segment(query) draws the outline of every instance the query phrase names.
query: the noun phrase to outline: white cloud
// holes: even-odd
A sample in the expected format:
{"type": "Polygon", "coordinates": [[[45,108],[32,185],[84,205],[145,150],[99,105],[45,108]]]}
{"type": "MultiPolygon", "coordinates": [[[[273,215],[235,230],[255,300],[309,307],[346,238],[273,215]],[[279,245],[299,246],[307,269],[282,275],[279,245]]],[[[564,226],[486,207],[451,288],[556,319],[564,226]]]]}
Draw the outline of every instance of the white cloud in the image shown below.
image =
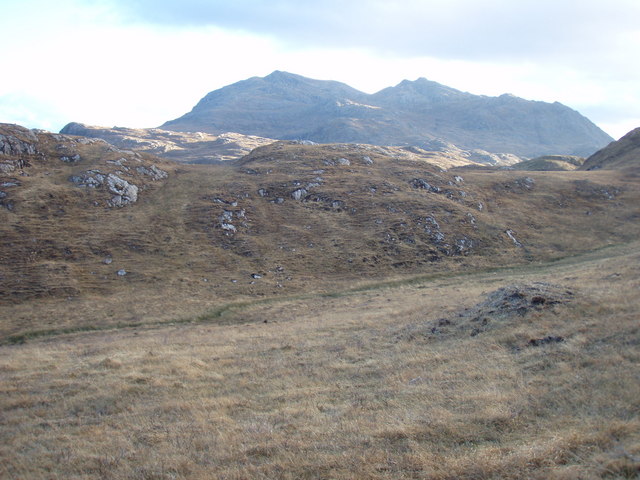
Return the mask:
{"type": "Polygon", "coordinates": [[[453,0],[355,1],[321,0],[306,2],[304,8],[292,0],[237,0],[233,2],[213,0],[154,1],[146,0],[23,0],[5,8],[0,19],[0,43],[11,46],[2,53],[6,74],[0,83],[0,121],[24,122],[28,126],[58,129],[70,121],[121,126],[156,126],[185,113],[207,92],[252,76],[264,76],[277,68],[314,78],[338,80],[370,93],[407,79],[426,78],[475,94],[498,95],[508,92],[529,99],[561,102],[580,111],[616,137],[636,121],[640,105],[640,65],[634,60],[640,48],[640,5],[636,0],[585,0],[489,1],[453,0]]]}

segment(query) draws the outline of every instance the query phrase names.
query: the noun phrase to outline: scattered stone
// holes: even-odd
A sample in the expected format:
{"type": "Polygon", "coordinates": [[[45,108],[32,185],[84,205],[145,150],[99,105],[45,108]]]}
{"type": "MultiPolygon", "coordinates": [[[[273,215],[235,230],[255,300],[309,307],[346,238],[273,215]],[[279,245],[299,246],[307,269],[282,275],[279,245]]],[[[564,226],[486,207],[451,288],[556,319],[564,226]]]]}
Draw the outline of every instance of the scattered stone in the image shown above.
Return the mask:
{"type": "Polygon", "coordinates": [[[2,191],[0,191],[0,199],[3,199],[7,197],[7,193],[2,191]]]}
{"type": "Polygon", "coordinates": [[[462,238],[456,240],[456,253],[466,255],[472,249],[474,245],[473,240],[470,239],[466,237],[462,237],[462,238]]]}
{"type": "Polygon", "coordinates": [[[117,271],[117,275],[120,276],[126,276],[128,273],[125,269],[121,269],[117,271]]]}
{"type": "Polygon", "coordinates": [[[236,233],[237,231],[236,227],[232,224],[223,222],[222,224],[221,222],[221,228],[226,231],[232,233],[236,233]]]}
{"type": "Polygon", "coordinates": [[[464,181],[463,177],[459,176],[454,176],[454,181],[457,183],[462,183],[464,181]]]}
{"type": "Polygon", "coordinates": [[[103,261],[104,264],[109,265],[113,262],[113,261],[112,257],[108,256],[109,257],[106,257],[103,261]]]}
{"type": "Polygon", "coordinates": [[[367,165],[372,165],[374,163],[372,159],[368,156],[364,156],[363,158],[363,162],[367,165]]]}
{"type": "Polygon", "coordinates": [[[166,171],[159,169],[156,165],[152,165],[148,168],[141,166],[136,168],[138,173],[149,176],[155,181],[156,181],[168,178],[168,174],[166,171]]]}
{"type": "Polygon", "coordinates": [[[340,158],[335,162],[339,165],[346,166],[350,166],[351,164],[351,163],[348,159],[344,158],[340,158]]]}
{"type": "Polygon", "coordinates": [[[425,232],[428,233],[433,233],[435,229],[436,230],[440,230],[440,226],[439,224],[433,216],[429,216],[425,217],[425,232]]]}
{"type": "Polygon", "coordinates": [[[66,163],[76,163],[80,161],[81,161],[81,156],[78,154],[76,154],[72,156],[62,156],[61,155],[60,160],[66,163]]]}
{"type": "Polygon", "coordinates": [[[469,213],[467,213],[467,218],[469,219],[469,223],[474,226],[476,226],[476,219],[473,214],[469,213]]]}
{"type": "MultiPolygon", "coordinates": [[[[105,163],[111,164],[122,167],[128,161],[124,158],[121,158],[117,160],[109,160],[105,163]]],[[[140,173],[142,173],[141,171],[140,173]]]]}
{"type": "Polygon", "coordinates": [[[440,193],[441,189],[437,186],[433,186],[426,181],[426,180],[419,178],[415,178],[409,183],[415,188],[424,189],[430,191],[434,193],[440,193]]]}
{"type": "Polygon", "coordinates": [[[534,179],[530,177],[526,177],[518,179],[514,180],[515,185],[521,188],[528,189],[532,189],[535,183],[534,179]]]}
{"type": "Polygon", "coordinates": [[[69,181],[70,181],[79,187],[88,188],[95,188],[101,186],[104,182],[107,176],[103,174],[98,170],[89,170],[80,175],[73,175],[69,177],[69,181]]]}
{"type": "Polygon", "coordinates": [[[9,163],[3,162],[5,163],[0,163],[0,173],[4,173],[5,174],[13,172],[15,170],[15,166],[11,163],[9,163]]]}
{"type": "Polygon", "coordinates": [[[253,273],[252,275],[251,273],[251,278],[256,279],[261,279],[262,277],[263,276],[257,273],[253,273]]]}
{"type": "Polygon", "coordinates": [[[291,197],[296,200],[301,200],[308,192],[306,189],[302,188],[300,188],[291,193],[291,197]]]}
{"type": "Polygon", "coordinates": [[[566,342],[564,338],[560,336],[548,336],[543,338],[537,339],[530,339],[527,346],[536,347],[552,343],[561,343],[566,342]]]}
{"type": "Polygon", "coordinates": [[[513,242],[516,246],[516,247],[523,248],[523,245],[516,239],[513,231],[511,230],[506,230],[505,232],[508,236],[513,242]]]}
{"type": "Polygon", "coordinates": [[[269,194],[267,190],[263,188],[260,188],[258,191],[258,195],[261,197],[265,197],[269,196],[269,194]]]}

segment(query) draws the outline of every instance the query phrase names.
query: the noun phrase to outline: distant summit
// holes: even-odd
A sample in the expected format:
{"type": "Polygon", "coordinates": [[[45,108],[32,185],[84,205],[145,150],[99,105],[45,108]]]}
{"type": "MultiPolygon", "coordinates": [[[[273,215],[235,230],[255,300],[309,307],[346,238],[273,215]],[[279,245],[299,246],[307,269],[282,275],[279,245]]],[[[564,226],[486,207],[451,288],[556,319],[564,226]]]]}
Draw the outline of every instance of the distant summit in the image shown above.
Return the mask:
{"type": "Polygon", "coordinates": [[[296,139],[327,143],[364,143],[382,145],[412,145],[423,147],[435,140],[448,142],[467,150],[480,149],[496,153],[509,153],[527,157],[555,154],[587,156],[611,142],[612,138],[579,113],[561,104],[526,100],[509,94],[493,97],[473,95],[423,78],[412,81],[405,80],[394,87],[386,88],[374,94],[367,94],[340,82],[312,79],[281,71],[276,71],[265,77],[253,77],[210,92],[188,113],[161,126],[162,129],[185,132],[199,131],[217,134],[229,131],[277,139],[296,139]]]}

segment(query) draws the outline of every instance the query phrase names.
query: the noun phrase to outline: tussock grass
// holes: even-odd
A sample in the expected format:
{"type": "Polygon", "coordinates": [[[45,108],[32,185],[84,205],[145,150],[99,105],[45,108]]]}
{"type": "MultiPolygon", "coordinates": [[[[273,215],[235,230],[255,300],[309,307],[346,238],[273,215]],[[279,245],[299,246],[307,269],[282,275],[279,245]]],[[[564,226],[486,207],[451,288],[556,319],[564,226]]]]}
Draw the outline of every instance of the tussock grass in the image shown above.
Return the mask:
{"type": "Polygon", "coordinates": [[[637,289],[640,284],[640,255],[633,245],[584,258],[535,268],[436,279],[339,296],[318,296],[244,305],[232,314],[247,321],[241,324],[190,324],[74,334],[0,348],[0,407],[1,411],[0,474],[3,478],[282,478],[350,478],[517,479],[637,478],[640,466],[640,383],[637,378],[640,337],[637,289]],[[554,282],[578,292],[575,301],[510,320],[476,336],[404,338],[396,333],[404,327],[455,315],[483,301],[490,292],[507,285],[536,281],[554,282]],[[550,334],[564,336],[564,343],[527,347],[528,340],[550,334]]]}

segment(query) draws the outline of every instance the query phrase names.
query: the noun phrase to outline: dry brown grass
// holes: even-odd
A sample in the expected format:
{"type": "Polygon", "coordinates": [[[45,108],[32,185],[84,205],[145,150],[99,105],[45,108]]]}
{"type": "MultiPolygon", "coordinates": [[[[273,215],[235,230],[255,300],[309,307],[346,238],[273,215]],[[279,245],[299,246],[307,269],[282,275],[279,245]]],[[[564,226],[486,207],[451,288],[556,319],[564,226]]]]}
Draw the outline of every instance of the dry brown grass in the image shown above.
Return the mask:
{"type": "Polygon", "coordinates": [[[138,479],[200,478],[465,479],[565,479],[638,478],[640,466],[640,382],[638,376],[640,256],[637,243],[554,264],[432,280],[346,295],[250,305],[229,312],[231,325],[180,325],[61,336],[0,348],[1,478],[89,478],[138,479]],[[573,302],[507,320],[479,335],[406,337],[401,333],[474,305],[500,286],[533,281],[553,282],[576,292],[573,302]],[[527,340],[552,334],[564,337],[566,342],[528,348],[527,340]]]}

